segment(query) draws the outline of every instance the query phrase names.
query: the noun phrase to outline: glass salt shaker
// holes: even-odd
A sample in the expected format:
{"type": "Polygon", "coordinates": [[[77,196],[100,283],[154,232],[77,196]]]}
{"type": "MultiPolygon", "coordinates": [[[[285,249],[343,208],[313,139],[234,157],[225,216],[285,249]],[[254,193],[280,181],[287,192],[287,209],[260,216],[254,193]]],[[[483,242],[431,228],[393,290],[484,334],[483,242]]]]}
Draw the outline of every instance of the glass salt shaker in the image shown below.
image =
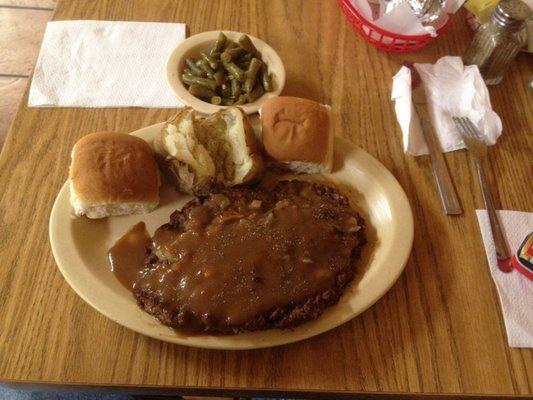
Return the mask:
{"type": "Polygon", "coordinates": [[[502,80],[504,72],[513,60],[520,49],[524,46],[526,39],[525,26],[531,12],[529,6],[520,0],[501,0],[494,10],[490,21],[484,24],[478,28],[472,42],[463,57],[464,63],[468,65],[477,64],[486,84],[493,85],[497,84],[502,80]]]}

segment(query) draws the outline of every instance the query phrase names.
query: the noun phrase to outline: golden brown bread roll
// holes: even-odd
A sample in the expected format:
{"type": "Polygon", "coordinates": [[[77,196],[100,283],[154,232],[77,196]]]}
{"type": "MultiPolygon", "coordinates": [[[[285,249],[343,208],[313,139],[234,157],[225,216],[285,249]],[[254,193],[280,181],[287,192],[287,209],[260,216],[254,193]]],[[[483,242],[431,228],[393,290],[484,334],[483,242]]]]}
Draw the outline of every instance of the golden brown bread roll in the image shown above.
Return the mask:
{"type": "Polygon", "coordinates": [[[329,116],[329,107],[307,99],[292,97],[276,97],[268,100],[263,104],[260,111],[262,130],[262,141],[266,154],[275,161],[284,165],[297,172],[315,173],[320,172],[330,172],[333,164],[333,142],[334,136],[330,129],[329,116]]]}
{"type": "Polygon", "coordinates": [[[128,134],[112,132],[97,132],[82,137],[75,145],[72,152],[72,160],[69,173],[70,201],[77,215],[86,215],[90,218],[102,218],[107,216],[149,212],[159,204],[159,187],[160,183],[159,172],[152,149],[144,140],[128,134]]]}

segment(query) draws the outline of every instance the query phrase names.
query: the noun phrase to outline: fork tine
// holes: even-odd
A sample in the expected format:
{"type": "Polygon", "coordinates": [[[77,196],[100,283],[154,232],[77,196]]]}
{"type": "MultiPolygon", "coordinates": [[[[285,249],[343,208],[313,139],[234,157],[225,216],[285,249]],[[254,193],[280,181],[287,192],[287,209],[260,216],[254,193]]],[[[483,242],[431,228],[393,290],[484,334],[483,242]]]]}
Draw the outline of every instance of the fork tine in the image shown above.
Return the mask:
{"type": "Polygon", "coordinates": [[[464,118],[466,124],[473,135],[476,138],[482,141],[484,140],[483,136],[479,130],[477,128],[472,122],[469,118],[464,118]]]}
{"type": "Polygon", "coordinates": [[[476,138],[470,127],[467,123],[465,118],[460,118],[460,122],[464,132],[465,132],[465,135],[471,138],[476,138]]]}
{"type": "Polygon", "coordinates": [[[458,117],[452,117],[452,119],[455,125],[457,130],[458,130],[461,135],[463,134],[463,129],[461,125],[458,117]]]}
{"type": "Polygon", "coordinates": [[[470,133],[467,128],[464,122],[464,120],[465,119],[461,118],[454,117],[452,118],[461,136],[465,137],[471,137],[470,133]]]}
{"type": "Polygon", "coordinates": [[[452,117],[460,133],[463,137],[466,136],[484,142],[484,137],[474,124],[473,124],[469,118],[465,117],[458,118],[456,117],[452,117]]]}

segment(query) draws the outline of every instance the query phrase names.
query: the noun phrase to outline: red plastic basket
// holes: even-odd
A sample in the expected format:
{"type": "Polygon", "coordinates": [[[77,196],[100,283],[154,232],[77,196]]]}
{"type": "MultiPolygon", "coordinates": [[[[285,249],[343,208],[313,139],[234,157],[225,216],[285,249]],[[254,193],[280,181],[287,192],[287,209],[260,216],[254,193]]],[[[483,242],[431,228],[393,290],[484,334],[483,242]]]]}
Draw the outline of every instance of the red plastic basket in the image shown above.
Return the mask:
{"type": "MultiPolygon", "coordinates": [[[[419,49],[431,42],[434,38],[429,35],[403,35],[389,32],[377,26],[365,19],[362,15],[353,5],[350,0],[338,0],[338,3],[348,20],[360,36],[380,49],[391,52],[407,52],[419,49]]],[[[441,35],[448,26],[451,19],[449,15],[446,21],[437,31],[437,35],[441,35]]]]}

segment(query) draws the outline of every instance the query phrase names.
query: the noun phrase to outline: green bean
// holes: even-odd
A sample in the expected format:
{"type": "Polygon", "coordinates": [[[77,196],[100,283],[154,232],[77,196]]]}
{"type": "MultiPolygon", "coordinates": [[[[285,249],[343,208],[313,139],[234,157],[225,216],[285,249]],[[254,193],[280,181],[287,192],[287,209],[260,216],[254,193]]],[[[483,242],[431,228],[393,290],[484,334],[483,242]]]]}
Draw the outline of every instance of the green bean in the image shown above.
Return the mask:
{"type": "Polygon", "coordinates": [[[250,63],[250,66],[246,73],[247,77],[249,78],[253,78],[255,79],[257,75],[263,64],[263,62],[257,58],[253,57],[250,63]]]}
{"type": "Polygon", "coordinates": [[[248,102],[248,98],[246,94],[241,94],[238,99],[239,100],[235,101],[234,105],[242,105],[248,102]]]}
{"type": "Polygon", "coordinates": [[[236,65],[240,68],[246,71],[249,67],[250,66],[250,62],[247,62],[243,63],[237,63],[236,65]]]}
{"type": "Polygon", "coordinates": [[[247,52],[241,47],[237,47],[226,50],[222,53],[220,57],[223,62],[229,62],[237,59],[244,55],[247,52]]]}
{"type": "Polygon", "coordinates": [[[228,40],[226,43],[226,47],[225,45],[224,51],[234,48],[238,46],[239,45],[231,40],[228,40]]]}
{"type": "Polygon", "coordinates": [[[191,84],[188,89],[189,93],[194,96],[197,97],[204,99],[210,100],[212,97],[216,96],[215,92],[205,87],[195,84],[191,84]]]}
{"type": "Polygon", "coordinates": [[[232,93],[229,85],[225,83],[221,85],[220,92],[221,96],[226,97],[231,97],[232,95],[232,93]]]}
{"type": "Polygon", "coordinates": [[[200,68],[196,65],[195,61],[189,58],[185,61],[191,71],[193,75],[195,75],[201,77],[205,76],[205,72],[200,68]]]}
{"type": "Polygon", "coordinates": [[[248,69],[246,72],[246,78],[244,83],[243,88],[246,93],[250,93],[254,87],[256,81],[257,75],[262,66],[262,62],[258,59],[254,57],[251,61],[248,69]]]}
{"type": "Polygon", "coordinates": [[[245,53],[245,54],[236,60],[235,59],[235,63],[239,65],[248,63],[251,61],[252,57],[253,56],[249,53],[245,53]]]}
{"type": "Polygon", "coordinates": [[[221,97],[219,96],[213,96],[211,99],[211,104],[218,105],[220,105],[222,101],[221,97]]]}
{"type": "Polygon", "coordinates": [[[249,79],[251,78],[246,78],[244,83],[242,86],[243,89],[245,93],[250,93],[252,90],[255,84],[255,80],[249,79]]]}
{"type": "Polygon", "coordinates": [[[195,84],[194,78],[198,78],[196,76],[189,74],[185,74],[184,72],[181,77],[182,82],[187,85],[195,84]]]}
{"type": "Polygon", "coordinates": [[[235,79],[231,81],[231,91],[232,97],[237,98],[241,93],[241,85],[239,81],[235,79]]]}
{"type": "Polygon", "coordinates": [[[240,58],[237,62],[244,62],[248,61],[249,62],[254,57],[251,53],[247,52],[242,56],[240,58]]]}
{"type": "Polygon", "coordinates": [[[225,79],[225,74],[224,70],[220,69],[214,73],[213,78],[219,87],[220,86],[223,84],[223,83],[225,79]]]}
{"type": "Polygon", "coordinates": [[[220,53],[224,49],[227,42],[227,38],[224,34],[223,32],[220,32],[213,46],[210,50],[209,55],[213,57],[215,53],[220,53]]]}
{"type": "Polygon", "coordinates": [[[218,105],[240,105],[255,101],[266,92],[273,90],[272,77],[268,70],[268,66],[261,60],[261,55],[248,35],[241,35],[236,41],[231,40],[221,31],[212,46],[207,50],[200,52],[199,57],[186,59],[186,64],[181,72],[181,79],[191,94],[205,101],[218,105]]]}
{"type": "Polygon", "coordinates": [[[235,103],[233,99],[226,97],[222,97],[221,102],[222,105],[229,106],[234,105],[235,103]]]}
{"type": "Polygon", "coordinates": [[[238,39],[239,45],[254,56],[256,57],[260,57],[260,54],[248,36],[244,34],[238,39]]]}
{"type": "Polygon", "coordinates": [[[231,55],[225,51],[221,54],[220,58],[223,63],[226,62],[230,62],[231,60],[231,55]]]}
{"type": "Polygon", "coordinates": [[[245,72],[240,68],[238,66],[231,62],[227,63],[223,63],[224,68],[228,71],[228,73],[236,79],[240,81],[243,81],[245,77],[245,72]]]}
{"type": "Polygon", "coordinates": [[[266,92],[269,92],[273,90],[271,75],[268,73],[268,69],[266,65],[266,64],[263,63],[261,70],[261,81],[263,88],[266,92]]]}
{"type": "Polygon", "coordinates": [[[214,70],[210,67],[209,63],[202,59],[198,61],[197,64],[206,74],[209,78],[212,78],[214,74],[214,70]]]}
{"type": "Polygon", "coordinates": [[[253,102],[259,98],[264,94],[264,90],[262,86],[263,85],[257,84],[250,93],[247,94],[248,102],[253,102]]]}
{"type": "Polygon", "coordinates": [[[219,62],[215,59],[218,58],[219,54],[217,52],[217,57],[212,57],[203,52],[200,53],[200,54],[202,58],[205,62],[207,62],[211,69],[215,70],[218,69],[219,65],[219,62]]]}
{"type": "Polygon", "coordinates": [[[187,84],[190,85],[198,85],[206,88],[210,90],[215,91],[217,87],[216,83],[214,80],[202,78],[195,76],[194,76],[183,74],[182,77],[182,81],[187,84]]]}
{"type": "Polygon", "coordinates": [[[246,54],[235,61],[235,64],[244,70],[247,70],[250,64],[250,59],[251,61],[252,56],[250,53],[246,53],[246,54]]]}

